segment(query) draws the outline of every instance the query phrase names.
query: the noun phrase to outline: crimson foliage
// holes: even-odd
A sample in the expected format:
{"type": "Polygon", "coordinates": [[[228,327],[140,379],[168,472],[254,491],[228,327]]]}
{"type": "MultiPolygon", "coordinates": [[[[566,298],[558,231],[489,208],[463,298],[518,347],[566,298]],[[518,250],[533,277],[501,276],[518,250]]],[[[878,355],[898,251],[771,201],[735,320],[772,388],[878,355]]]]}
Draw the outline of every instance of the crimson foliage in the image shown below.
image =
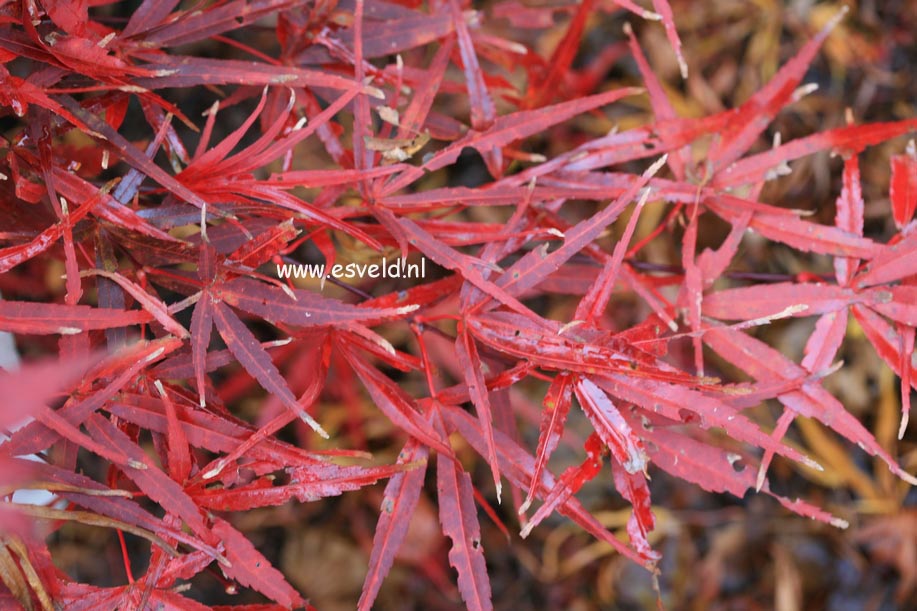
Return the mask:
{"type": "MultiPolygon", "coordinates": [[[[60,357],[0,377],[3,475],[2,601],[27,607],[204,609],[175,586],[208,568],[285,608],[307,603],[232,522],[239,512],[292,502],[306,503],[387,480],[360,608],[371,607],[404,539],[433,455],[439,516],[461,597],[470,609],[492,607],[477,505],[496,518],[486,495],[517,509],[523,538],[556,511],[650,570],[656,569],[649,474],[658,469],[708,490],[742,496],[751,488],[773,496],[791,511],[844,528],[845,523],[817,506],[771,492],[766,472],[776,454],[817,469],[818,465],[783,438],[797,415],[816,419],[915,482],[823,385],[853,317],[902,383],[904,433],[916,367],[912,357],[917,319],[917,162],[913,149],[892,158],[890,202],[899,233],[886,245],[864,237],[859,158],[864,149],[914,131],[917,120],[839,127],[761,150],[759,140],[777,113],[807,93],[801,79],[836,21],[822,30],[741,107],[701,118],[679,118],[629,28],[624,37],[646,87],[594,92],[609,55],[573,70],[587,18],[597,11],[625,10],[661,20],[683,75],[688,71],[667,1],[653,0],[654,14],[624,1],[571,5],[567,31],[549,58],[481,27],[482,15],[459,2],[230,0],[179,7],[177,0],[144,0],[126,21],[109,17],[105,0],[25,0],[0,4],[0,113],[13,120],[3,145],[0,329],[60,357]],[[148,570],[121,587],[103,588],[75,581],[55,568],[44,537],[67,520],[115,529],[150,541],[148,570]],[[828,150],[845,159],[835,226],[816,224],[797,210],[760,201],[763,184],[789,171],[789,161],[828,150]],[[796,250],[833,257],[835,275],[735,286],[721,281],[749,231],[796,250]],[[435,262],[438,273],[409,285],[374,279],[290,282],[278,279],[275,265],[311,259],[327,264],[385,255],[435,262]],[[574,495],[609,462],[612,487],[634,507],[623,539],[606,529],[574,495]],[[801,362],[794,362],[748,332],[778,318],[818,316],[801,362]],[[577,118],[632,104],[647,95],[654,122],[589,140],[577,135],[577,118]],[[554,476],[548,467],[575,402],[592,425],[582,463],[554,476]],[[403,449],[395,464],[374,463],[366,450],[364,395],[389,422],[403,449]],[[675,231],[681,218],[681,267],[664,274],[636,263],[652,238],[675,231]],[[524,443],[526,409],[532,380],[546,382],[536,444],[524,443]],[[705,349],[738,366],[749,378],[736,384],[705,375],[705,349]],[[627,293],[639,297],[641,318],[630,328],[617,327],[608,306],[627,293]],[[443,186],[451,170],[480,158],[490,176],[474,186],[443,186]],[[698,238],[713,215],[732,226],[720,247],[699,252],[698,238]],[[256,383],[269,394],[251,422],[230,410],[256,383]],[[742,412],[770,398],[784,406],[772,432],[742,412]],[[632,245],[646,202],[665,202],[671,212],[632,245]],[[11,493],[24,486],[48,489],[59,500],[46,506],[17,503],[11,493]],[[472,478],[456,449],[467,444],[487,463],[491,479],[472,478]],[[533,151],[543,134],[562,134],[578,144],[549,157],[533,151]],[[573,295],[575,307],[547,312],[546,302],[573,295]],[[89,456],[106,476],[92,479],[78,467],[89,456]],[[295,444],[278,432],[301,420],[295,444]],[[617,220],[624,231],[609,249],[608,231],[617,220]],[[692,359],[668,350],[687,341],[692,359]],[[201,120],[187,109],[211,104],[201,120]],[[228,48],[246,59],[224,59],[228,48]],[[329,391],[346,401],[322,401],[329,391]]],[[[525,7],[509,0],[489,9],[523,31],[552,24],[554,9],[525,7]]]]}

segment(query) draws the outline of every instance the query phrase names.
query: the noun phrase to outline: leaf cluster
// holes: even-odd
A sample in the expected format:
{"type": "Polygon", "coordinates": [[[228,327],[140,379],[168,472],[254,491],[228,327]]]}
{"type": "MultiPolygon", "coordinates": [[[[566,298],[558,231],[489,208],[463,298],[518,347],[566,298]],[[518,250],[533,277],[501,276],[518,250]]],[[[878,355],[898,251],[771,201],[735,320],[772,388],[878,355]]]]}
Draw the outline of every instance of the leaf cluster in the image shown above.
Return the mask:
{"type": "Polygon", "coordinates": [[[844,125],[762,149],[761,139],[776,116],[811,91],[802,79],[842,14],[814,35],[762,88],[738,107],[700,117],[681,117],[629,27],[615,53],[574,65],[589,19],[624,9],[635,19],[659,20],[683,78],[688,68],[667,0],[652,0],[653,12],[622,0],[569,5],[565,33],[546,57],[487,23],[507,16],[519,34],[548,27],[559,9],[501,2],[481,13],[456,0],[434,2],[246,0],[194,3],[147,0],[123,19],[117,3],[80,0],[27,0],[0,3],[0,113],[10,121],[1,146],[0,329],[57,360],[40,361],[0,378],[3,490],[0,600],[26,607],[209,609],[183,594],[183,583],[201,573],[257,591],[272,602],[258,609],[304,607],[305,599],[243,533],[236,520],[250,510],[336,496],[386,480],[359,609],[370,609],[396,559],[422,497],[434,497],[461,599],[472,610],[493,607],[478,509],[526,536],[556,512],[650,571],[658,561],[651,475],[660,471],[713,492],[768,494],[797,514],[845,528],[844,517],[770,489],[768,468],[778,455],[806,469],[823,468],[786,435],[796,418],[816,419],[912,485],[916,479],[825,386],[853,320],[901,381],[903,436],[917,375],[913,355],[917,318],[917,156],[912,147],[891,159],[890,211],[898,232],[887,242],[865,236],[860,160],[866,149],[914,132],[917,120],[844,125]],[[148,540],[146,570],[121,586],[82,584],[54,567],[46,536],[73,521],[148,540]],[[843,184],[833,225],[761,197],[766,184],[790,172],[792,162],[825,151],[843,157],[843,184]],[[294,282],[276,277],[278,265],[383,257],[428,260],[437,273],[412,284],[371,279],[294,282]],[[736,282],[730,275],[749,235],[832,261],[833,275],[801,274],[774,282],[736,282]],[[623,533],[610,532],[575,496],[608,462],[612,476],[604,484],[633,508],[623,533]],[[818,317],[798,363],[755,336],[756,328],[797,317],[818,317]],[[598,90],[606,64],[626,53],[636,64],[643,86],[598,90]],[[370,454],[370,423],[380,423],[401,454],[388,462],[370,454]],[[647,101],[652,121],[590,134],[589,120],[607,126],[647,101]],[[652,266],[645,252],[662,239],[677,246],[678,266],[652,266]],[[555,475],[550,459],[562,442],[580,452],[580,462],[555,475]],[[56,501],[45,506],[16,502],[15,489],[46,488],[56,501]],[[713,216],[730,228],[716,248],[699,246],[713,216]],[[762,422],[751,408],[771,400],[782,406],[777,422],[762,422]],[[457,187],[453,178],[476,160],[485,180],[457,187]],[[622,300],[637,300],[637,319],[623,325],[613,314],[622,300]],[[591,432],[584,440],[565,425],[580,410],[591,432]],[[262,397],[253,416],[239,407],[251,395],[262,397]],[[469,449],[486,464],[487,478],[470,466],[469,449]],[[728,380],[724,361],[744,372],[743,381],[728,380]],[[546,137],[570,145],[559,152],[544,145],[546,137]],[[28,278],[64,276],[48,285],[28,278]]]}

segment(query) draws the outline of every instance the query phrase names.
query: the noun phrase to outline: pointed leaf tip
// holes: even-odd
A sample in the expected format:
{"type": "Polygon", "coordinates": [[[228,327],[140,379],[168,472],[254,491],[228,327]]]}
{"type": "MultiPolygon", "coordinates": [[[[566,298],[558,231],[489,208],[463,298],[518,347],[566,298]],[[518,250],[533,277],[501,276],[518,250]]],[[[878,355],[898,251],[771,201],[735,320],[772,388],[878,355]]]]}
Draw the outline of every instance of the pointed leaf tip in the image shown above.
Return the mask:
{"type": "Polygon", "coordinates": [[[664,166],[666,162],[668,157],[668,153],[663,155],[656,161],[642,174],[646,177],[653,177],[664,166]]]}

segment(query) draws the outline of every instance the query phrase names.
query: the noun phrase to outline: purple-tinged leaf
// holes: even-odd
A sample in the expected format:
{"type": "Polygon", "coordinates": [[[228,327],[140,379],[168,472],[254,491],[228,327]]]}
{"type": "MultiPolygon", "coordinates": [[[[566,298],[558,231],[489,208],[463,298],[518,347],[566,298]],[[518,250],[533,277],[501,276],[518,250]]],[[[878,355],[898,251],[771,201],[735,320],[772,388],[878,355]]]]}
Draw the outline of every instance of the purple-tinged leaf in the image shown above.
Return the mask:
{"type": "Polygon", "coordinates": [[[88,275],[100,276],[114,282],[137,300],[139,304],[169,332],[182,339],[190,337],[188,331],[171,316],[166,305],[157,297],[150,294],[135,283],[115,272],[110,272],[102,270],[91,270],[84,273],[88,275]]]}
{"type": "Polygon", "coordinates": [[[552,453],[556,448],[563,433],[564,425],[572,403],[572,391],[574,378],[571,373],[561,372],[553,380],[544,398],[540,424],[539,437],[532,477],[532,484],[529,488],[526,498],[519,510],[520,515],[526,511],[534,499],[537,485],[552,453]]]}
{"type": "Polygon", "coordinates": [[[300,595],[257,549],[246,537],[222,518],[214,518],[213,532],[224,544],[226,556],[232,566],[221,566],[221,570],[230,578],[265,595],[270,599],[288,608],[298,607],[304,604],[300,595]]]}
{"type": "MultiPolygon", "coordinates": [[[[872,434],[853,416],[845,410],[838,400],[820,386],[813,384],[804,384],[800,390],[793,390],[782,394],[777,397],[784,405],[798,414],[817,419],[871,455],[878,457],[888,465],[889,470],[909,483],[917,483],[917,478],[908,474],[876,440],[872,434]]],[[[740,366],[758,380],[803,378],[807,372],[777,351],[756,339],[741,332],[725,328],[710,329],[704,337],[706,343],[724,358],[740,366]]],[[[854,312],[861,308],[855,304],[854,312]]]]}
{"type": "Polygon", "coordinates": [[[209,538],[209,530],[206,526],[198,506],[187,494],[182,487],[160,470],[139,446],[132,441],[128,436],[109,421],[98,414],[93,414],[86,422],[87,432],[98,441],[120,449],[127,454],[133,465],[144,465],[143,469],[132,466],[123,467],[124,474],[128,477],[153,500],[168,512],[180,517],[197,535],[205,540],[209,538]]]}
{"type": "Polygon", "coordinates": [[[423,174],[423,170],[432,171],[454,164],[464,148],[471,147],[481,151],[508,145],[515,141],[531,136],[578,115],[614,102],[624,97],[637,94],[643,91],[637,88],[622,88],[580,99],[564,102],[537,110],[521,111],[497,118],[485,132],[474,131],[437,153],[420,168],[405,173],[387,185],[383,195],[389,195],[405,186],[423,174]]]}
{"type": "Polygon", "coordinates": [[[0,331],[6,331],[17,334],[56,334],[69,335],[95,329],[104,329],[120,327],[147,322],[153,318],[147,311],[128,311],[103,308],[94,308],[83,305],[62,305],[62,304],[0,300],[0,331]]]}
{"type": "Polygon", "coordinates": [[[642,473],[628,473],[619,463],[613,462],[612,471],[616,488],[623,497],[629,501],[633,508],[633,512],[628,521],[626,529],[630,537],[632,544],[639,553],[648,560],[656,561],[661,558],[661,554],[653,550],[648,540],[648,535],[655,527],[655,518],[651,510],[651,497],[646,475],[642,473]]]}
{"type": "Polygon", "coordinates": [[[474,339],[463,325],[456,340],[455,351],[459,366],[463,371],[469,394],[477,412],[488,446],[487,458],[495,485],[498,502],[501,500],[502,488],[493,435],[494,428],[493,413],[483,371],[484,364],[478,352],[474,339]]]}
{"type": "Polygon", "coordinates": [[[444,534],[451,539],[452,545],[448,555],[449,563],[458,571],[458,587],[467,608],[474,611],[485,611],[493,608],[491,600],[491,588],[481,542],[481,534],[474,501],[473,489],[470,477],[457,462],[447,456],[440,455],[437,459],[437,487],[440,521],[444,534]]]}
{"type": "Polygon", "coordinates": [[[442,455],[451,456],[452,452],[445,439],[441,437],[423,415],[417,410],[414,400],[389,378],[367,363],[357,355],[345,352],[348,362],[363,383],[377,407],[400,429],[422,442],[442,455]]]}
{"type": "Polygon", "coordinates": [[[602,442],[594,432],[587,440],[585,446],[587,453],[587,457],[580,465],[567,468],[546,496],[544,502],[519,533],[522,538],[526,538],[534,528],[558,508],[558,506],[577,493],[586,482],[595,478],[602,466],[602,442]]]}
{"type": "MultiPolygon", "coordinates": [[[[527,489],[531,484],[538,487],[537,496],[545,498],[555,484],[555,479],[547,470],[543,471],[541,481],[532,483],[534,459],[513,440],[497,430],[495,436],[502,473],[516,486],[527,489]]],[[[603,527],[593,515],[584,509],[575,498],[570,497],[559,506],[558,510],[562,515],[566,515],[599,540],[606,542],[624,556],[638,563],[646,564],[642,558],[603,527]]],[[[461,434],[476,451],[483,456],[486,452],[486,445],[480,429],[480,425],[475,418],[462,409],[446,405],[445,410],[445,417],[461,434]]]]}
{"type": "MultiPolygon", "coordinates": [[[[653,164],[639,179],[634,181],[628,190],[597,214],[579,223],[564,233],[564,242],[560,247],[548,254],[546,245],[532,250],[507,269],[497,281],[497,286],[510,292],[516,294],[535,285],[548,275],[559,269],[564,263],[598,237],[607,226],[612,223],[666,161],[664,157],[653,164]]],[[[645,191],[641,199],[647,198],[650,191],[645,191]]]]}
{"type": "Polygon", "coordinates": [[[303,408],[297,401],[295,397],[269,356],[252,333],[231,309],[223,303],[215,303],[213,315],[214,321],[228,348],[249,374],[253,377],[267,390],[279,398],[281,402],[322,437],[328,438],[328,434],[303,408]]]}
{"type": "MultiPolygon", "coordinates": [[[[261,507],[282,505],[294,499],[302,503],[313,502],[322,498],[337,496],[346,491],[352,491],[373,484],[403,470],[401,466],[366,467],[350,466],[345,467],[332,464],[313,463],[306,466],[289,468],[290,474],[290,484],[274,485],[271,478],[262,478],[252,483],[240,486],[208,488],[196,491],[193,495],[195,502],[202,507],[220,511],[244,511],[261,507]]],[[[273,465],[266,468],[273,470],[273,465]]]]}
{"type": "Polygon", "coordinates": [[[757,285],[741,288],[724,290],[709,294],[704,298],[703,309],[705,315],[725,320],[768,319],[787,316],[809,316],[838,311],[862,300],[853,290],[833,285],[819,284],[776,283],[767,285],[757,285]]]}
{"type": "Polygon", "coordinates": [[[648,459],[642,443],[632,430],[616,407],[602,390],[587,378],[580,378],[574,385],[574,390],[582,408],[592,423],[601,440],[609,449],[615,460],[622,465],[628,473],[636,473],[645,471],[648,459]]]}
{"type": "Polygon", "coordinates": [[[207,354],[213,327],[213,303],[209,291],[205,290],[194,307],[191,322],[191,343],[193,371],[199,396],[199,402],[202,407],[206,405],[206,366],[207,354]]]}
{"type": "Polygon", "coordinates": [[[193,464],[188,442],[178,417],[176,408],[168,393],[160,381],[156,380],[154,384],[165,406],[167,424],[168,467],[173,479],[179,483],[185,482],[190,475],[193,464]]]}
{"type": "Polygon", "coordinates": [[[240,277],[217,286],[212,289],[214,295],[225,303],[271,322],[302,326],[346,325],[353,322],[374,323],[385,320],[401,318],[416,309],[416,305],[409,304],[399,307],[380,309],[355,306],[305,290],[293,290],[288,292],[276,287],[244,277],[240,277]]]}
{"type": "Polygon", "coordinates": [[[674,15],[668,0],[653,0],[653,7],[655,11],[659,16],[664,26],[665,31],[676,57],[681,75],[683,79],[688,79],[688,67],[682,52],[681,42],[674,23],[674,15]]]}
{"type": "MultiPolygon", "coordinates": [[[[397,473],[391,477],[384,491],[379,519],[376,526],[369,566],[358,605],[360,611],[371,609],[381,586],[391,567],[408,531],[409,524],[420,497],[426,472],[426,468],[416,468],[397,473]]],[[[407,464],[426,461],[429,453],[428,448],[412,438],[407,442],[399,455],[398,464],[407,464]]]]}

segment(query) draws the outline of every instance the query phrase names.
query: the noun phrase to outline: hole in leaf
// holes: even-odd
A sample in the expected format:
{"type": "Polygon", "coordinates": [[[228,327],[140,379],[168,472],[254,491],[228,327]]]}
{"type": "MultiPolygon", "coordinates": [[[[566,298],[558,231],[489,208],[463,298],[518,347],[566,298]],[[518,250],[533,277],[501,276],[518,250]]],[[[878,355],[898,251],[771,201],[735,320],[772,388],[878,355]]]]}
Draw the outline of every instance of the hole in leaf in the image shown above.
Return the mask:
{"type": "Polygon", "coordinates": [[[678,412],[681,420],[685,423],[691,424],[695,423],[699,423],[701,420],[700,416],[696,413],[686,408],[680,408],[678,412]]]}
{"type": "Polygon", "coordinates": [[[736,473],[741,473],[745,468],[745,464],[744,464],[740,455],[732,453],[728,453],[726,456],[731,465],[733,469],[736,473]]]}

